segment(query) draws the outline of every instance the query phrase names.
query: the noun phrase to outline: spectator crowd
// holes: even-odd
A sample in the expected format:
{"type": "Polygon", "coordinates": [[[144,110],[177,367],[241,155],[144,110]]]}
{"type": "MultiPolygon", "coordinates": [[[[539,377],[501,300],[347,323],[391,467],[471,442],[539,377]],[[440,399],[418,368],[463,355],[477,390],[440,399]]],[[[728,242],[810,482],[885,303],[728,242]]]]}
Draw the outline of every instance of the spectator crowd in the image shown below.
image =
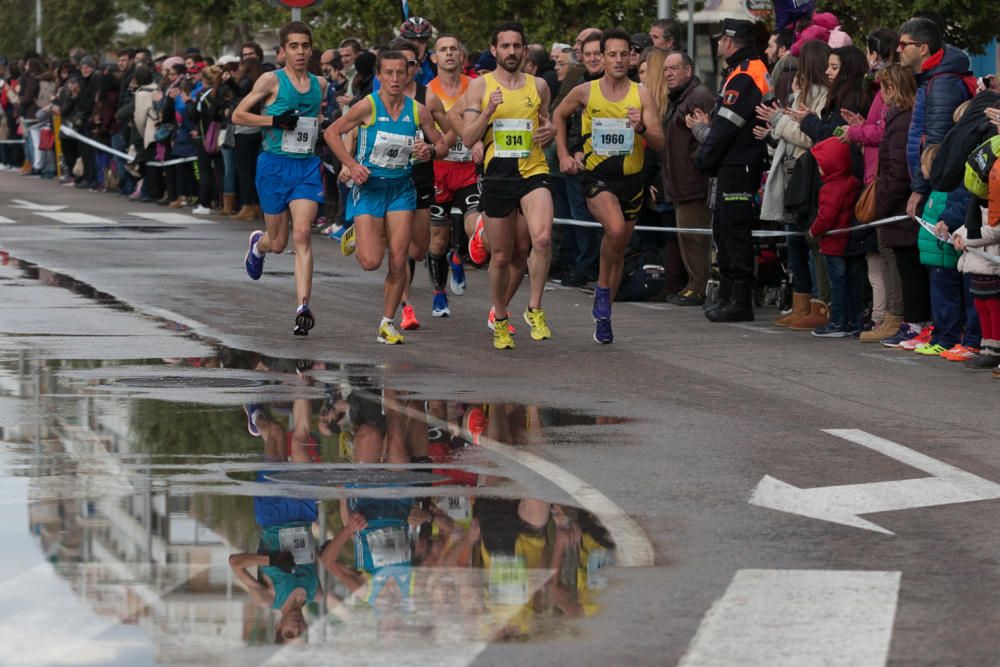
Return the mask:
{"type": "MultiPolygon", "coordinates": [[[[1000,189],[1000,135],[1000,89],[994,76],[974,77],[968,55],[945,41],[944,27],[931,12],[859,36],[846,33],[833,13],[781,16],[773,31],[758,22],[749,36],[732,30],[733,57],[725,60],[719,81],[758,57],[769,69],[768,89],[751,120],[761,159],[747,168],[762,177],[752,197],[756,229],[771,231],[755,241],[755,302],[769,295],[785,310],[773,324],[822,337],[843,337],[940,357],[1000,375],[1000,189]]],[[[15,62],[0,55],[0,169],[58,181],[68,187],[103,191],[200,215],[224,215],[251,222],[261,217],[254,175],[262,142],[260,128],[231,124],[229,116],[263,72],[283,66],[251,41],[235,55],[212,58],[196,50],[156,57],[147,49],[120,49],[115,60],[74,52],[68,59],[46,61],[34,52],[15,62]]],[[[649,90],[661,120],[666,148],[647,152],[644,171],[645,199],[617,298],[666,300],[681,306],[712,306],[713,211],[719,211],[713,169],[699,169],[698,157],[713,121],[736,101],[731,90],[711,88],[682,46],[676,24],[663,18],[632,37],[629,76],[649,90]]],[[[416,50],[418,84],[427,85],[436,75],[431,24],[412,18],[400,30],[401,43],[369,46],[352,37],[329,49],[315,44],[309,71],[329,81],[321,113],[331,122],[378,87],[375,61],[382,50],[416,50]]],[[[594,27],[553,45],[529,44],[521,67],[548,85],[554,110],[574,86],[603,76],[601,29],[594,27]]],[[[586,286],[597,278],[601,230],[594,227],[558,224],[552,275],[565,285],[586,286]]],[[[337,239],[352,221],[344,219],[346,191],[336,158],[320,140],[326,202],[313,228],[337,239]]],[[[592,222],[579,176],[562,173],[554,145],[546,149],[557,219],[592,222]]],[[[464,73],[472,78],[497,67],[493,53],[463,47],[464,73]]],[[[578,113],[568,121],[568,143],[575,155],[584,143],[578,113]]],[[[455,245],[464,249],[465,231],[456,223],[455,245]]]]}

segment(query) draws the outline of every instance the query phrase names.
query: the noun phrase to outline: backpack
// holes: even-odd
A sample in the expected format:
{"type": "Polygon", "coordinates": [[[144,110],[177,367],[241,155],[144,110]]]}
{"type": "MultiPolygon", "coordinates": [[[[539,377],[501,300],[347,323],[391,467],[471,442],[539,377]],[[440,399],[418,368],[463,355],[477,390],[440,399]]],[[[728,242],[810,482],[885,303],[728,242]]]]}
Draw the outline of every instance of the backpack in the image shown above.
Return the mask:
{"type": "Polygon", "coordinates": [[[980,199],[985,200],[989,199],[989,192],[990,174],[1000,154],[1000,135],[995,135],[978,146],[969,154],[965,164],[964,182],[965,186],[972,194],[980,199]]]}
{"type": "Polygon", "coordinates": [[[789,177],[784,196],[784,205],[786,213],[786,218],[793,222],[802,230],[808,227],[813,217],[813,210],[817,205],[820,182],[817,163],[811,151],[806,151],[797,159],[789,177]]]}
{"type": "Polygon", "coordinates": [[[616,297],[616,301],[646,301],[658,294],[664,289],[666,282],[665,270],[662,257],[658,250],[651,248],[645,249],[630,249],[626,252],[621,282],[616,297]]]}

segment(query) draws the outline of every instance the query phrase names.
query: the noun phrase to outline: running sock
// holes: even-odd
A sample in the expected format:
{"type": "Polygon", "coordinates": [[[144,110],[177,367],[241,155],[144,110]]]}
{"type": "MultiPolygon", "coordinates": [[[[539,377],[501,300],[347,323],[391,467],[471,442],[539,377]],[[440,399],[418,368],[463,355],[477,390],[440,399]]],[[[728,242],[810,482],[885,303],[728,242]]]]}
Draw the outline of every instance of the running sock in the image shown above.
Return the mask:
{"type": "Polygon", "coordinates": [[[432,284],[436,291],[443,291],[447,282],[449,267],[446,255],[438,255],[428,252],[428,268],[432,284]]]}
{"type": "Polygon", "coordinates": [[[379,325],[389,324],[393,323],[393,319],[388,317],[383,316],[381,320],[381,324],[379,325]]]}
{"type": "Polygon", "coordinates": [[[304,311],[309,309],[308,303],[304,303],[300,305],[297,309],[297,313],[300,313],[304,311]]]}
{"type": "Polygon", "coordinates": [[[258,241],[254,243],[251,250],[253,255],[257,258],[261,258],[265,255],[258,250],[258,246],[259,240],[258,241]]]}

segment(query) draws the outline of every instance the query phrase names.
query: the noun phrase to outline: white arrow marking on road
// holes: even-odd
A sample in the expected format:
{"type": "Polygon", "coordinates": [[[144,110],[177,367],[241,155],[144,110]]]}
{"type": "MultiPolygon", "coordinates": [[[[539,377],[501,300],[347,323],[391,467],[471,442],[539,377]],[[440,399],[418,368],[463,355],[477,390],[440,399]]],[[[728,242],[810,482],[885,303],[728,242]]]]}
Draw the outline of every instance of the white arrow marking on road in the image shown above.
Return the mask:
{"type": "Polygon", "coordinates": [[[214,221],[206,218],[201,218],[184,214],[167,212],[163,213],[136,212],[128,214],[134,216],[165,224],[210,224],[214,221]]]}
{"type": "Polygon", "coordinates": [[[891,571],[756,570],[740,570],[734,577],[723,597],[714,604],[704,619],[678,667],[727,667],[731,665],[773,667],[846,666],[857,667],[883,667],[887,661],[897,603],[900,573],[891,571]]]}
{"type": "Polygon", "coordinates": [[[118,225],[115,221],[85,213],[67,212],[36,212],[35,214],[66,224],[87,224],[118,225]]]}
{"type": "Polygon", "coordinates": [[[868,448],[932,475],[928,478],[802,489],[766,475],[756,487],[749,501],[753,505],[892,535],[893,532],[861,518],[860,515],[976,501],[1000,499],[1000,485],[893,442],[856,429],[826,429],[824,432],[868,448]]]}
{"type": "Polygon", "coordinates": [[[15,224],[15,221],[9,218],[3,217],[5,216],[0,216],[0,224],[15,224]]]}
{"type": "Polygon", "coordinates": [[[45,211],[50,212],[59,211],[68,207],[64,205],[49,205],[37,204],[29,201],[18,199],[12,199],[13,204],[12,207],[15,208],[25,209],[35,211],[45,211]]]}

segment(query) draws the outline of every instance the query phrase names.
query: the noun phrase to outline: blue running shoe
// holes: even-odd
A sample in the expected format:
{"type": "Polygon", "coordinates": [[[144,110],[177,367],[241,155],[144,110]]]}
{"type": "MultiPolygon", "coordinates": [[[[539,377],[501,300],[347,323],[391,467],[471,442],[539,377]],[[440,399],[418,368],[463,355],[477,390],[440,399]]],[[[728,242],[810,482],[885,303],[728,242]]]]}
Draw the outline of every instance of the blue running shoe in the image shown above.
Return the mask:
{"type": "Polygon", "coordinates": [[[248,276],[253,280],[259,280],[263,271],[264,257],[258,257],[252,252],[257,241],[265,234],[260,231],[256,231],[250,234],[248,249],[245,258],[245,268],[248,276]]]}
{"type": "Polygon", "coordinates": [[[453,294],[459,296],[463,295],[466,287],[466,280],[463,261],[456,251],[453,248],[448,254],[448,262],[451,269],[451,274],[449,280],[449,285],[453,294]]]}
{"type": "Polygon", "coordinates": [[[263,414],[261,405],[256,403],[244,404],[243,409],[247,418],[247,429],[250,434],[255,437],[260,437],[261,433],[255,422],[258,417],[263,414]]]}
{"type": "Polygon", "coordinates": [[[433,298],[432,317],[448,317],[451,315],[449,306],[446,291],[434,292],[433,298]]]}
{"type": "Polygon", "coordinates": [[[333,229],[329,232],[328,237],[333,240],[339,243],[343,235],[346,231],[348,229],[348,225],[335,224],[333,229]]]}
{"type": "Polygon", "coordinates": [[[611,302],[610,289],[606,288],[596,287],[594,295],[594,304],[592,314],[595,320],[610,320],[611,314],[611,302]]]}
{"type": "Polygon", "coordinates": [[[904,342],[916,337],[920,334],[921,328],[918,326],[904,322],[899,325],[897,333],[889,337],[881,339],[880,342],[883,346],[890,347],[899,347],[904,342]]]}
{"type": "Polygon", "coordinates": [[[610,318],[605,319],[595,319],[595,329],[594,338],[595,342],[602,344],[609,344],[613,342],[614,338],[610,318]]]}

